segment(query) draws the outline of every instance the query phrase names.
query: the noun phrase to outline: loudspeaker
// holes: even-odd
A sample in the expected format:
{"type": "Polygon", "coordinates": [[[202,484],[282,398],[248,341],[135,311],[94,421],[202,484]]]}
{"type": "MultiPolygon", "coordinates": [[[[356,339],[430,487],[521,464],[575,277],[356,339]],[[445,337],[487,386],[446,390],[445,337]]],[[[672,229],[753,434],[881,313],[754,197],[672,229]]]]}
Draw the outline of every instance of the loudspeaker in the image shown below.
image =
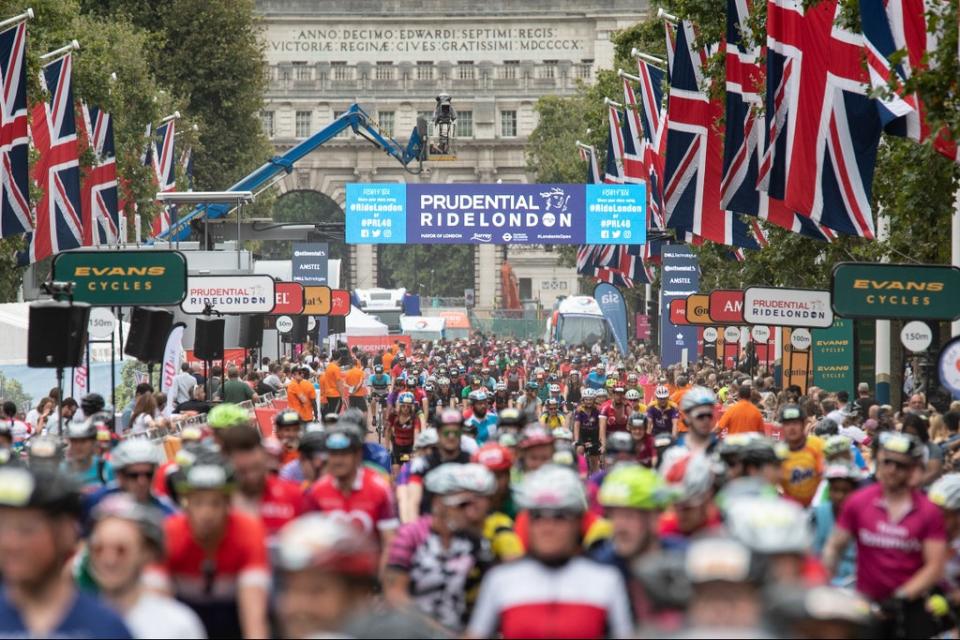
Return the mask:
{"type": "Polygon", "coordinates": [[[157,363],[163,360],[166,343],[174,318],[173,313],[166,309],[151,307],[134,307],[132,314],[129,334],[124,349],[125,354],[132,356],[145,363],[157,363]]]}
{"type": "Polygon", "coordinates": [[[70,303],[48,300],[32,303],[29,308],[28,341],[28,366],[34,368],[63,368],[79,366],[82,362],[87,338],[87,329],[91,305],[84,303],[70,303]]]}
{"type": "Polygon", "coordinates": [[[332,316],[328,318],[328,335],[342,334],[346,332],[346,316],[332,316]]]}
{"type": "Polygon", "coordinates": [[[238,343],[238,347],[246,349],[259,349],[262,347],[264,326],[264,315],[245,315],[240,317],[240,321],[238,343]]]}
{"type": "Polygon", "coordinates": [[[225,318],[213,318],[197,317],[194,336],[194,355],[197,359],[210,361],[215,360],[222,360],[224,355],[225,318]]]}
{"type": "Polygon", "coordinates": [[[282,341],[286,343],[299,344],[306,342],[307,336],[308,316],[299,315],[297,316],[290,316],[293,321],[293,326],[290,331],[282,335],[282,341]]]}

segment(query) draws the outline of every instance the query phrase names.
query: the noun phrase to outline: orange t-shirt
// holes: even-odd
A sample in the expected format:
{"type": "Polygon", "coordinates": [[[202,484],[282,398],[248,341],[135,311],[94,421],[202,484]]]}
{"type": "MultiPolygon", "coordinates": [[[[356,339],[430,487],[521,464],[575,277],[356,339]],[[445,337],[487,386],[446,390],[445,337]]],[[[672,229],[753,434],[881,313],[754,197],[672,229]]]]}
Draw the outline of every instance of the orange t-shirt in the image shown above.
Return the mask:
{"type": "Polygon", "coordinates": [[[305,421],[312,421],[314,418],[314,412],[313,401],[316,397],[316,391],[312,383],[307,380],[291,381],[287,387],[287,401],[289,408],[297,412],[301,419],[305,421]],[[301,403],[297,394],[302,394],[307,397],[307,402],[301,403]]]}
{"type": "Polygon", "coordinates": [[[671,394],[669,400],[679,407],[680,406],[680,402],[684,394],[692,388],[688,385],[684,387],[677,387],[671,394]]]}
{"type": "Polygon", "coordinates": [[[393,361],[395,357],[393,350],[388,350],[382,357],[382,362],[384,369],[384,371],[388,372],[391,370],[393,361]]]}
{"type": "Polygon", "coordinates": [[[764,423],[762,414],[753,403],[745,399],[741,399],[725,410],[717,425],[717,429],[721,431],[726,429],[728,434],[755,432],[764,433],[764,423]]]}
{"type": "Polygon", "coordinates": [[[365,397],[367,392],[366,386],[362,384],[364,379],[364,371],[358,366],[354,366],[344,374],[344,381],[348,389],[349,395],[355,397],[365,397]],[[358,389],[351,391],[350,390],[356,387],[360,387],[358,389]]]}
{"type": "Polygon", "coordinates": [[[343,375],[339,366],[334,362],[330,362],[322,375],[320,382],[320,387],[324,397],[329,398],[333,398],[340,397],[340,392],[338,388],[338,381],[342,379],[343,375]]]}

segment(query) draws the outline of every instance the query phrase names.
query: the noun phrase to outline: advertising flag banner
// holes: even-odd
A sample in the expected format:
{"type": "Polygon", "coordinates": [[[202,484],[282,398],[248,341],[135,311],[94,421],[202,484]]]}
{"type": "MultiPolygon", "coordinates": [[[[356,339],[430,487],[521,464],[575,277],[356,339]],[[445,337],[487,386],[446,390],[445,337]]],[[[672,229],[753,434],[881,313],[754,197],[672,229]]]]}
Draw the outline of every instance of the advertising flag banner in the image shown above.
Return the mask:
{"type": "Polygon", "coordinates": [[[182,342],[185,327],[185,323],[177,323],[171,328],[166,344],[161,375],[161,391],[167,395],[167,402],[163,409],[163,414],[168,417],[173,413],[176,393],[171,393],[174,378],[178,372],[180,364],[184,357],[182,342]]]}
{"type": "Polygon", "coordinates": [[[444,184],[356,183],[347,185],[346,210],[346,241],[352,244],[641,244],[646,241],[646,187],[645,183],[631,184],[444,184]]]}
{"type": "MultiPolygon", "coordinates": [[[[683,305],[683,312],[685,318],[685,297],[698,293],[699,287],[699,260],[687,245],[664,245],[661,252],[662,258],[662,267],[660,309],[672,309],[671,302],[678,298],[683,305]]],[[[691,362],[697,359],[698,326],[683,326],[673,322],[670,313],[662,313],[661,317],[660,338],[660,353],[662,366],[666,367],[670,365],[680,363],[685,350],[687,359],[691,362]]]]}
{"type": "Polygon", "coordinates": [[[832,286],[833,309],[838,315],[850,318],[881,319],[955,320],[960,317],[960,267],[943,265],[892,264],[868,263],[840,263],[833,269],[832,286]]]}
{"type": "Polygon", "coordinates": [[[329,244],[318,242],[314,243],[294,243],[291,265],[292,280],[303,285],[327,285],[328,274],[329,244]]]}
{"type": "Polygon", "coordinates": [[[813,330],[812,358],[813,362],[813,385],[831,392],[844,390],[853,395],[855,390],[854,348],[853,321],[837,318],[830,328],[813,330]]]}
{"type": "Polygon", "coordinates": [[[613,332],[616,343],[622,354],[626,354],[628,350],[628,335],[626,302],[620,291],[615,287],[607,283],[598,283],[594,289],[593,296],[599,305],[602,313],[609,323],[613,332]]]}
{"type": "Polygon", "coordinates": [[[686,298],[685,305],[685,316],[688,323],[700,325],[711,324],[711,319],[709,313],[709,296],[702,294],[694,294],[686,298]]]}
{"type": "Polygon", "coordinates": [[[818,290],[751,287],[744,291],[743,313],[744,321],[751,324],[761,324],[775,326],[789,326],[815,328],[827,328],[833,326],[833,312],[831,308],[831,296],[829,291],[818,290]]]}

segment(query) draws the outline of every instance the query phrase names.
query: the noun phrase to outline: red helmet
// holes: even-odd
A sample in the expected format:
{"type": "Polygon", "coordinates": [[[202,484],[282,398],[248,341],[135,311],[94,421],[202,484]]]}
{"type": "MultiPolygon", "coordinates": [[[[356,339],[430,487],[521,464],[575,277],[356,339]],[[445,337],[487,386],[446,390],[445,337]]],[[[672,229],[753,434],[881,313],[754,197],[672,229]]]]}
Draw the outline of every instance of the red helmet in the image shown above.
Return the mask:
{"type": "Polygon", "coordinates": [[[530,424],[522,430],[519,448],[522,450],[541,445],[554,444],[554,438],[551,431],[544,427],[538,424],[530,424]]]}
{"type": "Polygon", "coordinates": [[[513,454],[509,449],[496,443],[488,443],[483,446],[474,453],[472,457],[472,462],[481,464],[493,472],[499,472],[509,470],[513,465],[513,454]]]}

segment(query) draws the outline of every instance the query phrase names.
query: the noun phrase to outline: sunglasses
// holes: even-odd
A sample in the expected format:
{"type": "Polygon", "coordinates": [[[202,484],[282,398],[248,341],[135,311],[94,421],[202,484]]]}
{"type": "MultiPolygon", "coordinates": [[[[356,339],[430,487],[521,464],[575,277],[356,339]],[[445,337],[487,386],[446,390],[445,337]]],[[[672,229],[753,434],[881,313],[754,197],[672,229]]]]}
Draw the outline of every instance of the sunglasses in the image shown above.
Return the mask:
{"type": "Polygon", "coordinates": [[[458,436],[460,435],[460,430],[454,429],[449,429],[441,431],[441,435],[445,437],[458,436]]]}
{"type": "Polygon", "coordinates": [[[700,413],[693,415],[689,416],[693,420],[700,420],[710,418],[713,416],[712,412],[710,413],[700,413]]]}
{"type": "Polygon", "coordinates": [[[119,472],[126,478],[131,480],[135,480],[143,478],[146,479],[151,479],[154,475],[154,471],[144,471],[136,472],[124,471],[119,472]]]}
{"type": "Polygon", "coordinates": [[[531,521],[535,521],[548,520],[569,522],[580,519],[580,514],[565,511],[549,510],[529,510],[531,521]]]}

